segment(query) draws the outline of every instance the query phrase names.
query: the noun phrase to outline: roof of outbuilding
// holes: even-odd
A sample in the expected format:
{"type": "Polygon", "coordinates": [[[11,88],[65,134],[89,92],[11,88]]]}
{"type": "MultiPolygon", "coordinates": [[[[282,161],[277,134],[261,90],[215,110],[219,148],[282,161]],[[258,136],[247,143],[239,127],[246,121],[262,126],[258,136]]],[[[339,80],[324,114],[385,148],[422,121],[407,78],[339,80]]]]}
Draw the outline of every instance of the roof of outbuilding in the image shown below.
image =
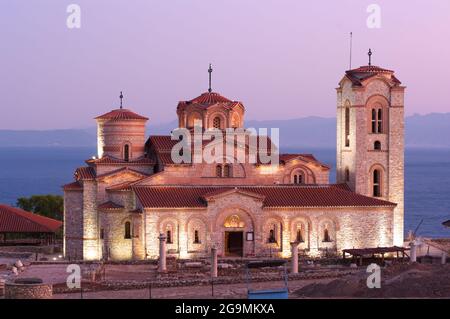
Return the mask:
{"type": "Polygon", "coordinates": [[[260,186],[138,186],[132,187],[144,208],[166,208],[203,207],[207,206],[206,197],[235,189],[248,193],[253,193],[263,197],[263,203],[264,207],[393,207],[397,204],[376,198],[364,196],[350,191],[343,186],[331,184],[333,185],[282,185],[260,186]]]}
{"type": "Polygon", "coordinates": [[[57,231],[62,225],[63,222],[46,217],[22,210],[22,209],[1,204],[0,205],[0,233],[51,233],[57,231]]]}

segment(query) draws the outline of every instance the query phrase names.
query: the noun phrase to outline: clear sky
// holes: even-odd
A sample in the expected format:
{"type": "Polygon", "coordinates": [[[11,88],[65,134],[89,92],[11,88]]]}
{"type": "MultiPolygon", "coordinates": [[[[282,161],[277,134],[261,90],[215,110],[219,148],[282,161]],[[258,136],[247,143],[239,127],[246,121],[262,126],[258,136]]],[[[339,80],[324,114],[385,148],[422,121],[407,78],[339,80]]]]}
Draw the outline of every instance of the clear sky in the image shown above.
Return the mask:
{"type": "Polygon", "coordinates": [[[0,129],[40,129],[85,127],[94,125],[93,117],[118,107],[120,89],[125,93],[124,106],[151,118],[149,124],[167,122],[174,119],[177,102],[195,97],[207,89],[208,63],[213,63],[213,90],[233,99],[243,101],[246,108],[246,118],[255,120],[296,118],[313,115],[330,117],[335,115],[335,87],[349,65],[349,31],[353,32],[353,67],[366,64],[368,47],[373,49],[373,64],[396,70],[397,77],[407,86],[406,113],[450,112],[450,39],[450,1],[446,0],[332,0],[301,1],[297,0],[21,0],[0,0],[0,94],[1,98],[0,129]],[[68,29],[66,7],[73,2],[81,6],[81,29],[68,29]],[[368,28],[366,21],[370,14],[365,11],[372,2],[381,7],[381,28],[368,28]]]}

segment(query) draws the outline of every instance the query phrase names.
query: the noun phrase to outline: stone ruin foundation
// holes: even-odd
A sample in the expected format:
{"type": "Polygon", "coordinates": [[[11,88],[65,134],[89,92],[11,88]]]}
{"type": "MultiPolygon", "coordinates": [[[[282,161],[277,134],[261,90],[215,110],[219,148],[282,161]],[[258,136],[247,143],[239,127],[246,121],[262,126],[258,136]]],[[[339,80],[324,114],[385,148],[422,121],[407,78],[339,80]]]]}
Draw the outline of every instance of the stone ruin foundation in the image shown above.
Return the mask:
{"type": "Polygon", "coordinates": [[[45,284],[41,279],[37,278],[20,278],[13,281],[7,282],[5,284],[5,299],[51,299],[53,295],[53,288],[51,284],[45,284]]]}

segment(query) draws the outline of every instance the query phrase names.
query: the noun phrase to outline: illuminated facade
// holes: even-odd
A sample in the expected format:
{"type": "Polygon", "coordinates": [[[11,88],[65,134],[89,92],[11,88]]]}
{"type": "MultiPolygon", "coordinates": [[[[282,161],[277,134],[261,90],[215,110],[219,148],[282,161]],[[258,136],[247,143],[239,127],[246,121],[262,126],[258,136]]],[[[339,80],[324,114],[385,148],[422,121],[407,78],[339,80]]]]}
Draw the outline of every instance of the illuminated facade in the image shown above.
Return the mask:
{"type": "MultiPolygon", "coordinates": [[[[299,242],[298,248],[305,254],[316,256],[337,253],[346,248],[353,248],[401,245],[403,237],[403,88],[390,70],[369,66],[347,72],[338,89],[337,122],[337,184],[329,184],[329,167],[320,162],[312,154],[280,154],[278,167],[260,163],[229,163],[225,160],[221,163],[175,163],[170,153],[177,142],[169,136],[151,136],[145,140],[145,126],[148,119],[127,109],[117,109],[96,118],[98,125],[98,157],[86,161],[87,166],[76,169],[74,182],[64,186],[65,201],[64,250],[66,258],[92,260],[104,259],[119,260],[156,259],[159,254],[159,234],[165,234],[168,255],[180,258],[194,258],[209,255],[212,246],[217,247],[219,256],[272,256],[289,257],[291,242],[299,242]]],[[[207,92],[194,99],[178,103],[177,112],[180,127],[192,130],[198,122],[205,128],[243,128],[245,108],[241,102],[230,100],[214,92],[207,92]]]]}

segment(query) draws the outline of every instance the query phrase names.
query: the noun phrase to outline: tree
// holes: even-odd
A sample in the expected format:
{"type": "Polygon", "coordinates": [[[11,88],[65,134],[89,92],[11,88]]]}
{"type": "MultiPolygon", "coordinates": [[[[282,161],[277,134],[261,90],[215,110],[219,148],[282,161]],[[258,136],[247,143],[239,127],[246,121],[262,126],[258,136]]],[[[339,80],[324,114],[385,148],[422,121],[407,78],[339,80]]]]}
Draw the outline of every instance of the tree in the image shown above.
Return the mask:
{"type": "Polygon", "coordinates": [[[34,195],[30,197],[24,197],[18,198],[16,205],[22,209],[28,211],[32,212],[36,214],[55,219],[59,220],[63,220],[63,197],[58,195],[34,195]]]}

